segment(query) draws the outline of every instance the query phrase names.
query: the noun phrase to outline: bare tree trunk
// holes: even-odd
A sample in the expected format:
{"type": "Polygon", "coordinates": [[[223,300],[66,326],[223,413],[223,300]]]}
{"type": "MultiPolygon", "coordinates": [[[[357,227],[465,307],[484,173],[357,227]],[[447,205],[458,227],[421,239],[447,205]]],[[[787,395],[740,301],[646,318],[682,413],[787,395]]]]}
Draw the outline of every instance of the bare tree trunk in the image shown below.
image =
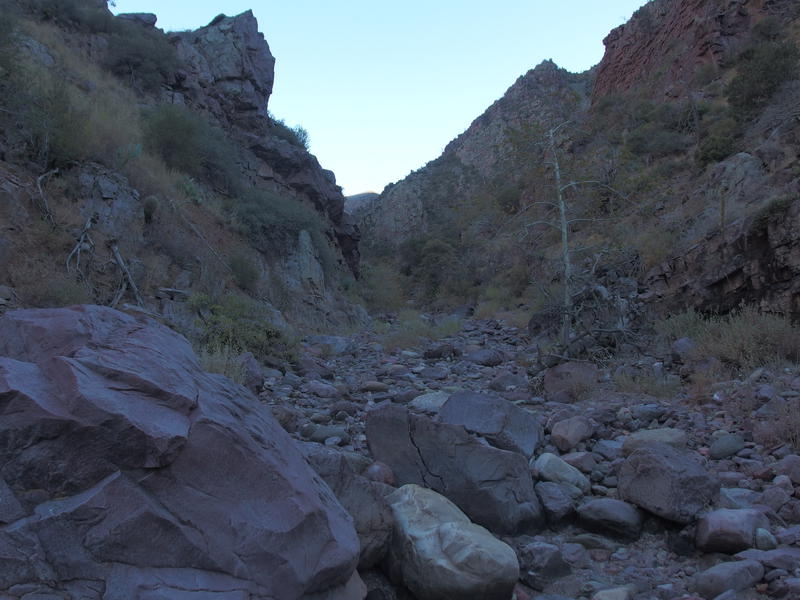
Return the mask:
{"type": "Polygon", "coordinates": [[[116,243],[112,241],[109,245],[114,257],[115,261],[120,269],[127,283],[129,288],[133,293],[138,306],[144,307],[144,303],[140,295],[138,288],[135,283],[128,268],[123,259],[116,243]]]}
{"type": "Polygon", "coordinates": [[[571,331],[572,305],[572,294],[571,287],[572,269],[569,245],[569,223],[567,217],[567,207],[562,186],[560,165],[555,144],[555,133],[552,128],[549,132],[549,143],[552,156],[556,182],[557,202],[559,213],[559,226],[561,234],[563,281],[563,308],[561,337],[564,348],[568,347],[571,331]]]}

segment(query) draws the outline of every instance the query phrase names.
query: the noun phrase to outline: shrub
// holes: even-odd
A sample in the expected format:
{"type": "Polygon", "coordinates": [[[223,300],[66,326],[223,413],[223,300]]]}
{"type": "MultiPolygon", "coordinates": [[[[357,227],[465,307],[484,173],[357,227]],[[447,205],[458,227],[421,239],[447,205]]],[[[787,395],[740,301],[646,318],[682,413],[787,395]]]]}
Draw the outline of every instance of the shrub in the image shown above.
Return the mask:
{"type": "Polygon", "coordinates": [[[633,375],[625,373],[621,373],[614,376],[614,381],[618,390],[625,393],[644,394],[659,398],[666,398],[674,396],[680,389],[679,382],[670,380],[663,377],[657,377],[651,374],[641,374],[633,375]]]}
{"type": "Polygon", "coordinates": [[[308,150],[310,141],[308,131],[303,127],[299,125],[293,128],[286,125],[283,119],[278,119],[270,114],[270,128],[272,135],[291,144],[308,150]]]}
{"type": "Polygon", "coordinates": [[[726,93],[734,114],[741,122],[750,118],[759,112],[784,82],[797,77],[797,68],[800,61],[800,51],[796,45],[790,41],[765,41],[751,47],[743,53],[735,76],[726,88],[726,93]]]}
{"type": "Polygon", "coordinates": [[[241,384],[244,382],[244,364],[239,358],[241,353],[236,351],[233,347],[226,345],[225,346],[209,347],[202,347],[197,352],[200,363],[204,371],[223,375],[235,382],[241,384]]]}
{"type": "Polygon", "coordinates": [[[753,307],[746,307],[726,315],[713,315],[705,316],[693,310],[671,317],[660,323],[658,328],[660,332],[672,338],[689,337],[696,341],[698,357],[715,357],[731,368],[746,371],[752,370],[758,367],[780,363],[787,361],[796,362],[800,359],[800,333],[792,325],[788,318],[775,314],[762,313],[753,307]]]}
{"type": "Polygon", "coordinates": [[[271,356],[290,360],[294,359],[296,350],[293,343],[287,339],[284,333],[269,321],[270,312],[264,304],[237,294],[227,294],[215,300],[202,294],[190,297],[190,306],[200,314],[199,324],[202,331],[196,342],[199,346],[213,352],[223,347],[230,354],[238,355],[245,352],[251,352],[259,361],[271,356]]]}
{"type": "Polygon", "coordinates": [[[418,345],[424,340],[436,340],[455,335],[461,328],[461,321],[454,317],[449,317],[437,323],[432,318],[424,316],[414,310],[404,310],[399,314],[397,320],[383,337],[382,342],[385,347],[390,350],[413,347],[418,345]]]}
{"type": "Polygon", "coordinates": [[[330,274],[336,269],[337,259],[327,239],[325,232],[327,225],[322,215],[299,200],[267,190],[251,190],[238,199],[232,207],[232,213],[242,231],[247,235],[254,246],[265,254],[270,254],[296,245],[298,234],[305,229],[310,235],[325,273],[330,274]]]}
{"type": "Polygon", "coordinates": [[[739,124],[733,118],[723,118],[710,126],[707,133],[701,140],[696,156],[698,162],[703,166],[723,160],[737,151],[738,146],[737,140],[740,130],[739,124]]]}
{"type": "Polygon", "coordinates": [[[163,104],[145,112],[144,119],[145,147],[151,152],[161,157],[168,166],[189,175],[207,180],[214,184],[232,191],[236,190],[240,175],[236,161],[237,154],[235,147],[220,129],[212,125],[204,118],[181,105],[163,104]]]}
{"type": "Polygon", "coordinates": [[[84,159],[87,155],[88,126],[86,113],[78,109],[65,82],[46,75],[40,79],[32,81],[32,87],[28,88],[28,93],[16,99],[26,103],[21,109],[22,119],[30,136],[31,149],[34,153],[37,161],[44,165],[61,166],[71,161],[84,159]]]}
{"type": "Polygon", "coordinates": [[[362,263],[361,278],[356,285],[358,294],[370,311],[389,311],[398,310],[407,302],[403,277],[392,265],[385,263],[362,263]]]}
{"type": "Polygon", "coordinates": [[[660,157],[671,155],[685,150],[689,143],[689,138],[685,135],[677,132],[664,129],[657,123],[649,123],[639,127],[632,131],[628,139],[629,150],[634,153],[660,157]]]}
{"type": "Polygon", "coordinates": [[[237,286],[246,291],[254,291],[260,277],[259,269],[248,258],[241,254],[236,254],[231,256],[228,263],[237,286]]]}
{"type": "Polygon", "coordinates": [[[92,295],[84,285],[62,274],[54,274],[45,281],[27,287],[27,293],[23,291],[25,304],[35,307],[46,308],[55,308],[88,303],[92,301],[92,295]]]}
{"type": "Polygon", "coordinates": [[[103,33],[107,32],[113,20],[112,15],[106,10],[98,5],[93,5],[83,0],[27,0],[26,7],[28,11],[41,20],[52,21],[62,26],[74,27],[92,33],[103,33]]]}
{"type": "Polygon", "coordinates": [[[178,59],[174,48],[163,33],[154,29],[149,29],[122,19],[114,19],[108,34],[108,48],[105,59],[105,65],[114,74],[130,83],[131,87],[152,90],[157,90],[178,67],[178,59]]]}

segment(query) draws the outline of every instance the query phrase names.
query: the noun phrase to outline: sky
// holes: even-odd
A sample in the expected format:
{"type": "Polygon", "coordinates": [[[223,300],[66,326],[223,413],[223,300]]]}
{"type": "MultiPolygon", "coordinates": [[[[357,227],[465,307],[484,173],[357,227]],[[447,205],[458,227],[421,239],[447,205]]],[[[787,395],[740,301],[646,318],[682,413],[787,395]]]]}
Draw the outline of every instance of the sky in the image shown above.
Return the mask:
{"type": "Polygon", "coordinates": [[[447,143],[461,133],[523,74],[547,58],[569,71],[581,72],[597,64],[603,56],[602,39],[614,28],[624,23],[645,0],[402,0],[168,0],[117,0],[114,12],[151,12],[159,16],[158,26],[167,31],[193,29],[207,24],[218,14],[234,15],[252,8],[276,61],[274,90],[268,106],[271,113],[291,126],[301,125],[309,132],[310,148],[324,168],[333,170],[346,195],[380,190],[439,156],[447,143]]]}

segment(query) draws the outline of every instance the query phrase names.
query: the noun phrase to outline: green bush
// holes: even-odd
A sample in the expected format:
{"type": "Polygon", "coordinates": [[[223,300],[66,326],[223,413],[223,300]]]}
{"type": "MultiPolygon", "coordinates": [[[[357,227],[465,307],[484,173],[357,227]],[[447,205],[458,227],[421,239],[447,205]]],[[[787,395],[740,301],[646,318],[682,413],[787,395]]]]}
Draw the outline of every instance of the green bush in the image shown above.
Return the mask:
{"type": "Polygon", "coordinates": [[[44,165],[62,166],[72,161],[84,159],[87,154],[87,141],[89,134],[87,124],[87,115],[78,108],[71,97],[69,88],[63,80],[44,77],[30,80],[30,88],[15,97],[21,120],[29,134],[29,141],[36,160],[44,165]]]}
{"type": "Polygon", "coordinates": [[[27,0],[25,5],[29,13],[42,20],[54,22],[62,26],[74,27],[92,33],[107,33],[114,18],[107,10],[100,6],[89,3],[84,0],[27,0]]]}
{"type": "Polygon", "coordinates": [[[370,311],[388,311],[399,310],[404,306],[407,299],[403,276],[392,265],[385,262],[375,263],[370,262],[361,264],[361,279],[356,285],[358,295],[370,311]]]}
{"type": "Polygon", "coordinates": [[[237,153],[235,147],[221,129],[211,124],[203,117],[180,105],[164,104],[144,112],[144,124],[145,146],[151,152],[161,157],[169,167],[189,175],[206,180],[217,186],[235,192],[238,186],[240,174],[236,161],[237,153]]]}
{"type": "Polygon", "coordinates": [[[200,294],[190,297],[190,306],[200,314],[199,324],[201,333],[195,341],[198,346],[212,353],[224,348],[228,354],[233,353],[237,355],[246,352],[251,352],[257,359],[262,360],[270,356],[290,360],[294,359],[296,350],[293,343],[287,339],[284,333],[269,322],[270,313],[266,306],[259,302],[237,294],[229,294],[215,300],[205,295],[200,294]]]}
{"type": "Polygon", "coordinates": [[[267,190],[251,190],[236,201],[232,208],[233,215],[242,231],[247,235],[254,247],[268,255],[296,245],[299,232],[305,230],[310,234],[325,273],[330,275],[336,267],[337,260],[325,233],[327,226],[322,215],[299,200],[267,190]]]}
{"type": "Polygon", "coordinates": [[[761,110],[783,83],[798,76],[798,63],[800,63],[800,51],[796,45],[790,41],[765,41],[752,46],[742,54],[737,70],[738,72],[726,88],[726,94],[734,115],[741,121],[751,118],[761,110]]]}
{"type": "Polygon", "coordinates": [[[106,56],[106,67],[120,78],[128,80],[133,88],[141,87],[147,90],[155,90],[177,69],[178,63],[175,49],[169,42],[166,36],[158,30],[145,28],[138,24],[115,18],[108,34],[108,50],[106,56]]]}
{"type": "Polygon", "coordinates": [[[237,286],[241,289],[250,292],[254,291],[260,278],[260,273],[258,267],[244,255],[240,254],[236,254],[231,256],[228,263],[237,286]]]}
{"type": "Polygon", "coordinates": [[[731,118],[723,118],[710,126],[707,132],[701,140],[696,157],[701,166],[721,161],[737,151],[738,147],[737,139],[740,132],[740,127],[737,121],[731,118]]]}
{"type": "Polygon", "coordinates": [[[270,114],[270,128],[272,135],[280,139],[283,139],[291,144],[308,150],[310,141],[308,131],[303,127],[299,125],[293,128],[286,125],[283,119],[278,119],[270,114]]]}
{"type": "Polygon", "coordinates": [[[690,139],[684,134],[666,129],[659,123],[646,123],[632,131],[628,139],[628,149],[635,154],[662,157],[684,151],[690,143],[690,139]]]}

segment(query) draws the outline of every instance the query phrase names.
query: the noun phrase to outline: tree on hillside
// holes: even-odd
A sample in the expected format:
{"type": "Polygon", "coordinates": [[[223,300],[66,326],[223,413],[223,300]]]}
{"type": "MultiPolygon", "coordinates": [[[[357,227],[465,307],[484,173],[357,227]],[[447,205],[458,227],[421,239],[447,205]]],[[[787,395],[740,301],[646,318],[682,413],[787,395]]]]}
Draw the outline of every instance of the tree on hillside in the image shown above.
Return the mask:
{"type": "Polygon", "coordinates": [[[549,200],[539,200],[532,202],[521,208],[518,215],[537,207],[544,207],[551,214],[546,214],[544,218],[525,222],[526,231],[541,226],[555,229],[559,235],[560,272],[562,283],[560,303],[560,344],[566,357],[569,353],[569,349],[575,341],[573,324],[576,319],[575,295],[579,292],[574,265],[574,253],[585,248],[575,247],[572,233],[575,225],[582,222],[595,222],[610,220],[586,214],[582,215],[578,214],[577,203],[569,200],[569,194],[576,192],[583,188],[599,187],[619,198],[626,199],[626,196],[606,182],[598,179],[572,179],[566,177],[562,165],[560,145],[564,142],[564,133],[572,124],[569,120],[556,125],[550,125],[534,139],[528,142],[539,148],[543,155],[543,164],[549,167],[552,172],[554,197],[549,200]]]}

